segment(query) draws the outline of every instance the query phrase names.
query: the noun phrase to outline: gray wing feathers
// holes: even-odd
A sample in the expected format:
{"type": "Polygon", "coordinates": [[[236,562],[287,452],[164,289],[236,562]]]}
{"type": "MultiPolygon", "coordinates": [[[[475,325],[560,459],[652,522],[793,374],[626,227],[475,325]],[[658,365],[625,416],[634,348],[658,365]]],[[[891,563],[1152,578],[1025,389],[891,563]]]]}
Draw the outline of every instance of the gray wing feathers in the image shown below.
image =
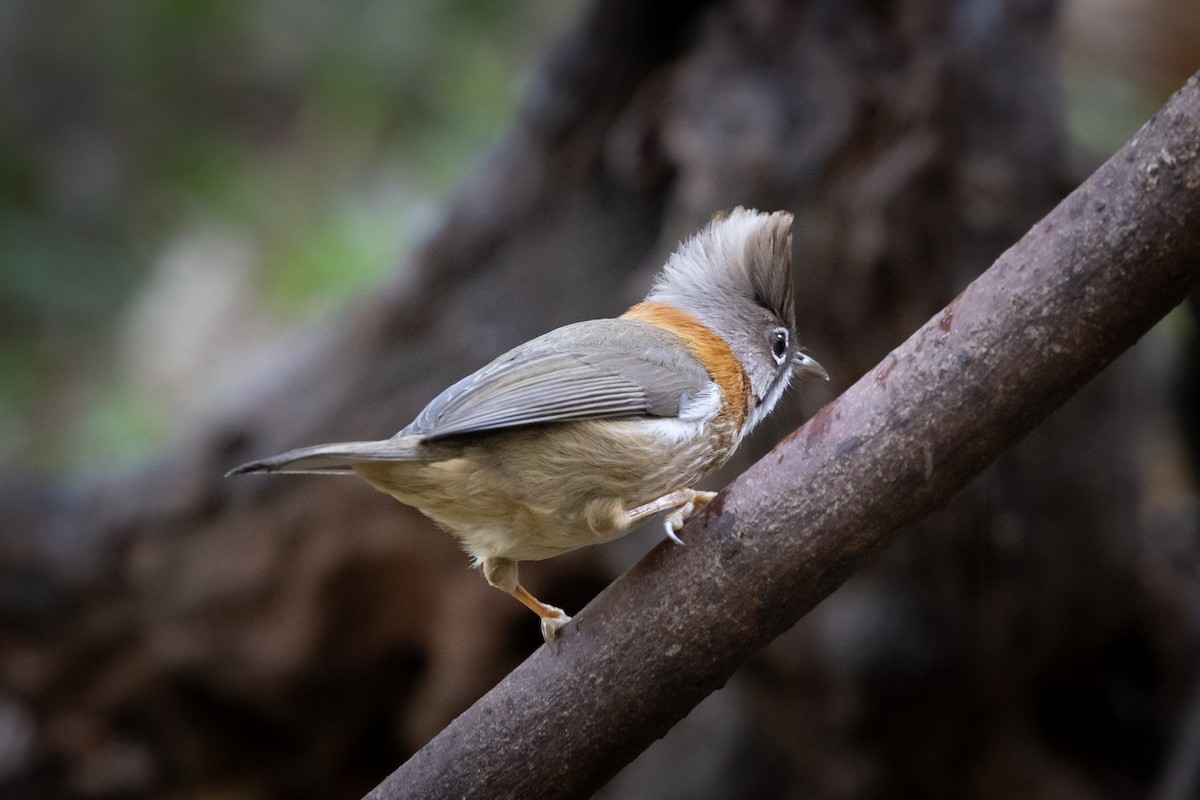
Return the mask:
{"type": "Polygon", "coordinates": [[[384,441],[336,443],[303,448],[236,467],[229,475],[253,472],[351,473],[355,463],[374,461],[402,461],[420,458],[422,441],[478,432],[569,420],[644,416],[677,417],[685,400],[698,396],[713,385],[707,370],[670,332],[642,322],[614,319],[589,321],[565,326],[518,347],[443,391],[399,435],[384,441]]]}
{"type": "Polygon", "coordinates": [[[621,376],[600,371],[570,355],[549,353],[539,355],[508,368],[476,373],[453,387],[456,391],[441,402],[433,402],[413,425],[426,436],[444,436],[547,422],[603,416],[619,417],[645,413],[645,392],[621,376]]]}
{"type": "Polygon", "coordinates": [[[623,320],[596,320],[567,326],[523,344],[450,387],[431,402],[403,432],[430,439],[542,423],[584,419],[678,415],[683,398],[700,393],[712,380],[702,365],[683,348],[673,334],[645,323],[623,320]]]}
{"type": "Polygon", "coordinates": [[[325,444],[298,449],[264,459],[247,463],[233,469],[225,476],[253,472],[322,473],[343,474],[352,473],[352,464],[371,461],[402,461],[416,458],[419,444],[417,437],[395,437],[387,440],[325,444]]]}

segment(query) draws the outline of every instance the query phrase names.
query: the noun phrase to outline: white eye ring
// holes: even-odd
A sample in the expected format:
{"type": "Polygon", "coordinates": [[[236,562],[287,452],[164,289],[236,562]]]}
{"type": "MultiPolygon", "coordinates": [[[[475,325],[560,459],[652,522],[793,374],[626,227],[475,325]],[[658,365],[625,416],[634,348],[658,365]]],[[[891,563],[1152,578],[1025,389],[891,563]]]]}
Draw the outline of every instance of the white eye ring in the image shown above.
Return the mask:
{"type": "Polygon", "coordinates": [[[781,365],[786,361],[789,341],[789,333],[787,329],[783,327],[776,327],[769,332],[768,339],[773,359],[777,365],[781,365]]]}

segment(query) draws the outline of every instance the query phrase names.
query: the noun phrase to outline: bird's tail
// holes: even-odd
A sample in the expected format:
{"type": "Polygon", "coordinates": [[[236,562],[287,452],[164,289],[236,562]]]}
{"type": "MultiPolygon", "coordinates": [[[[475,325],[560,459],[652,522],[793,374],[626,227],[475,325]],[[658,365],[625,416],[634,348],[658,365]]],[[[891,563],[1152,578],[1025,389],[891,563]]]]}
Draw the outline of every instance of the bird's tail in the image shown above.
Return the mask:
{"type": "Polygon", "coordinates": [[[226,476],[255,472],[316,473],[349,474],[356,463],[382,461],[405,461],[417,459],[420,437],[404,436],[378,441],[352,442],[326,444],[296,449],[288,452],[241,465],[229,471],[226,476]]]}

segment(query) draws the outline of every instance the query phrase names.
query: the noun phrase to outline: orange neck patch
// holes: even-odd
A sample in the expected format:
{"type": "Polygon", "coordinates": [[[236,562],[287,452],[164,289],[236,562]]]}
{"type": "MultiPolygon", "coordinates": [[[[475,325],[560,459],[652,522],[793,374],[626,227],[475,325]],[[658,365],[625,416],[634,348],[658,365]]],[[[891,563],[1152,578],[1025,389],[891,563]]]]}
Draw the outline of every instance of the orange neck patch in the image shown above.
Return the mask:
{"type": "Polygon", "coordinates": [[[629,309],[621,318],[649,323],[672,332],[680,338],[688,349],[703,365],[721,389],[725,400],[724,409],[718,416],[730,417],[740,430],[749,412],[751,395],[748,376],[741,364],[723,339],[694,316],[673,306],[658,302],[642,302],[629,309]]]}

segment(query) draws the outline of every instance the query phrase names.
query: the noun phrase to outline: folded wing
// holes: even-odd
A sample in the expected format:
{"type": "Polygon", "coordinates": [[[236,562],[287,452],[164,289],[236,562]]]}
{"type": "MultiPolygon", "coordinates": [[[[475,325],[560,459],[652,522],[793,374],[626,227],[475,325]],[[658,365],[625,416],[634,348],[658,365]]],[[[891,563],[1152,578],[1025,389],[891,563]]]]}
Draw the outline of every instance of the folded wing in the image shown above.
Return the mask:
{"type": "Polygon", "coordinates": [[[712,382],[708,373],[672,333],[646,323],[615,319],[583,322],[561,328],[518,347],[448,388],[430,403],[401,434],[436,439],[523,426],[575,420],[648,416],[675,417],[689,400],[710,389],[712,382]]]}

